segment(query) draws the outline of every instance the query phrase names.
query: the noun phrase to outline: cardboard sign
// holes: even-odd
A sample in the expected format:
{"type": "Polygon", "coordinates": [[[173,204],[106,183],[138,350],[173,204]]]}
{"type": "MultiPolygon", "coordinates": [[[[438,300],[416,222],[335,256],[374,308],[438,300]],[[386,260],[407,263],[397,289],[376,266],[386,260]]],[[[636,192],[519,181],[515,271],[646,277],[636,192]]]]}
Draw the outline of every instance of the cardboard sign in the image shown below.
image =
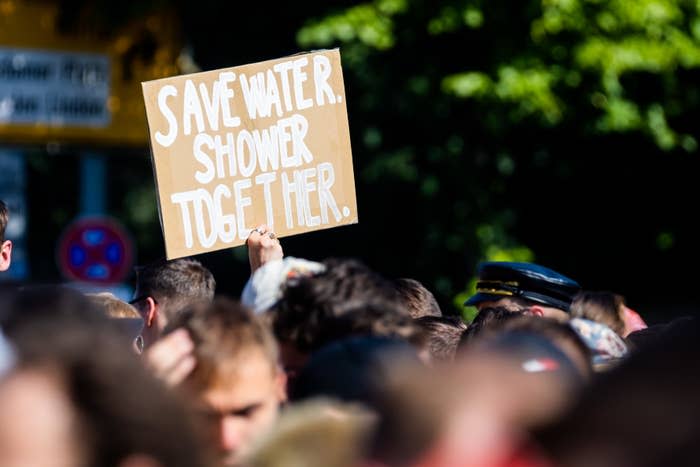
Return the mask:
{"type": "Polygon", "coordinates": [[[159,207],[167,257],[171,259],[241,245],[255,226],[266,223],[280,237],[358,222],[350,141],[340,54],[337,49],[299,55],[248,65],[142,83],[146,107],[159,202],[159,207]]]}

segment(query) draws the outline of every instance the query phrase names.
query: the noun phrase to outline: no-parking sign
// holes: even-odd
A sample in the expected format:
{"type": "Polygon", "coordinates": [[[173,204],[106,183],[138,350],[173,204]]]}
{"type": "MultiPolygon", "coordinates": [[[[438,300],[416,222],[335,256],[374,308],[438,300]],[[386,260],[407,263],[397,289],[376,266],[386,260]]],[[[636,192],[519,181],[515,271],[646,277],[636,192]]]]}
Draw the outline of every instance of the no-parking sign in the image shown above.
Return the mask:
{"type": "Polygon", "coordinates": [[[102,217],[96,218],[83,218],[76,221],[67,227],[60,241],[58,249],[58,262],[62,273],[68,278],[78,281],[105,284],[117,283],[125,279],[129,272],[133,263],[133,250],[131,238],[123,227],[114,219],[102,217]]]}

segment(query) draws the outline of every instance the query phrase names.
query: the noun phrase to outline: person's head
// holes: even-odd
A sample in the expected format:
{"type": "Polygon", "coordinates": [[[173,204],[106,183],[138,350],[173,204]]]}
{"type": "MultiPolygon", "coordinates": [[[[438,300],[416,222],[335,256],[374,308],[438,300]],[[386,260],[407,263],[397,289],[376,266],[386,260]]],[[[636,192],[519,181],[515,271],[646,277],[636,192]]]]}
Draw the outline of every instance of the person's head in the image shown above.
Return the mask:
{"type": "Polygon", "coordinates": [[[442,313],[434,295],[419,282],[415,280],[406,278],[401,278],[393,281],[397,294],[397,299],[399,304],[408,311],[409,315],[415,319],[425,316],[441,316],[442,313]]]}
{"type": "Polygon", "coordinates": [[[671,340],[678,335],[682,335],[684,328],[693,322],[692,316],[683,316],[666,323],[657,324],[631,333],[625,338],[625,342],[631,350],[636,351],[643,349],[647,347],[656,345],[665,340],[671,340]]]}
{"type": "MultiPolygon", "coordinates": [[[[389,432],[395,435],[399,430],[394,426],[387,430],[387,425],[396,415],[387,406],[394,395],[390,383],[395,376],[405,368],[424,367],[417,354],[415,348],[400,340],[369,336],[364,336],[340,340],[329,344],[313,354],[306,366],[302,369],[289,394],[294,406],[309,401],[327,399],[354,404],[370,410],[376,414],[378,426],[372,431],[385,436],[389,432]]],[[[426,408],[433,402],[415,398],[412,403],[426,408]]],[[[387,465],[409,465],[401,463],[387,463],[387,465]]]]}
{"type": "Polygon", "coordinates": [[[31,332],[48,319],[67,319],[88,324],[94,323],[107,325],[115,330],[125,338],[124,349],[138,350],[135,341],[143,326],[143,321],[135,309],[110,294],[85,295],[73,289],[62,286],[43,285],[25,287],[0,299],[7,305],[4,313],[0,313],[0,325],[8,334],[21,333],[26,329],[31,332]],[[109,309],[115,315],[121,315],[125,317],[111,318],[109,309]]]}
{"type": "Polygon", "coordinates": [[[298,283],[287,286],[281,299],[271,312],[275,334],[281,344],[284,367],[292,374],[302,367],[310,353],[335,340],[358,335],[369,335],[402,338],[420,345],[422,334],[409,315],[396,301],[396,291],[390,282],[355,260],[326,260],[326,271],[311,277],[301,278],[298,283]]]}
{"type": "Polygon", "coordinates": [[[582,318],[597,322],[606,325],[620,336],[625,336],[625,324],[623,316],[625,303],[624,297],[620,295],[609,292],[593,292],[585,291],[577,294],[571,307],[571,316],[575,318],[582,318]]]}
{"type": "Polygon", "coordinates": [[[569,326],[550,319],[540,319],[530,316],[523,316],[504,323],[501,327],[500,332],[505,333],[511,333],[530,334],[540,336],[546,339],[563,353],[573,365],[580,381],[586,381],[591,377],[592,371],[591,365],[592,355],[591,351],[579,336],[576,331],[569,326]]]}
{"type": "Polygon", "coordinates": [[[12,243],[11,241],[5,238],[5,233],[7,225],[9,221],[9,211],[5,203],[0,199],[0,272],[9,269],[11,263],[12,243]]]}
{"type": "Polygon", "coordinates": [[[24,287],[8,294],[0,299],[0,304],[4,310],[0,317],[0,326],[8,336],[26,331],[33,333],[41,326],[54,320],[64,319],[69,321],[90,324],[94,323],[100,325],[108,323],[107,317],[96,304],[83,294],[75,290],[62,286],[42,285],[24,287]]]}
{"type": "Polygon", "coordinates": [[[192,259],[177,259],[175,260],[156,263],[136,268],[136,287],[133,300],[129,302],[136,307],[144,320],[144,328],[143,337],[145,346],[152,344],[159,336],[168,323],[179,313],[187,308],[203,303],[210,303],[213,299],[216,285],[213,274],[199,262],[192,259]]]}
{"type": "Polygon", "coordinates": [[[100,293],[88,294],[85,295],[101,310],[110,318],[117,319],[140,319],[140,315],[136,309],[131,305],[119,299],[111,293],[105,292],[100,293]]]}
{"type": "Polygon", "coordinates": [[[31,465],[129,467],[201,466],[208,465],[191,416],[181,403],[170,394],[163,385],[148,373],[133,353],[123,352],[124,338],[104,322],[80,321],[76,315],[59,311],[54,317],[33,312],[33,324],[13,328],[10,338],[18,356],[15,368],[0,381],[0,465],[31,465]]]}
{"type": "Polygon", "coordinates": [[[374,409],[381,396],[384,384],[396,363],[409,363],[420,364],[416,349],[402,340],[372,336],[362,336],[334,341],[313,354],[307,364],[301,371],[290,391],[290,397],[293,402],[318,397],[326,397],[347,402],[359,403],[374,409]]]}
{"type": "Polygon", "coordinates": [[[432,361],[441,361],[448,362],[453,360],[457,351],[460,341],[462,335],[467,328],[466,324],[458,317],[450,316],[424,316],[415,320],[416,324],[424,330],[428,343],[428,347],[432,361]]]}
{"type": "MultiPolygon", "coordinates": [[[[480,312],[464,334],[460,343],[463,349],[471,348],[484,342],[497,341],[503,336],[515,333],[519,335],[529,335],[539,337],[548,341],[562,353],[571,363],[570,367],[574,370],[574,377],[581,381],[589,380],[591,373],[591,352],[575,331],[569,326],[547,318],[542,319],[518,312],[511,312],[503,308],[486,308],[480,312]]],[[[511,341],[517,342],[518,338],[511,341]]]]}
{"type": "Polygon", "coordinates": [[[499,331],[505,322],[525,315],[522,311],[501,307],[487,307],[481,309],[474,319],[463,333],[460,339],[460,346],[465,346],[470,344],[477,340],[482,335],[495,331],[499,331]]]}
{"type": "MultiPolygon", "coordinates": [[[[382,465],[467,466],[484,466],[507,465],[497,462],[511,451],[529,428],[558,417],[572,400],[572,392],[562,385],[556,371],[526,371],[523,367],[523,356],[516,352],[497,352],[491,349],[474,349],[448,365],[398,367],[389,375],[385,395],[379,408],[380,426],[376,429],[371,458],[382,465]]],[[[557,351],[544,339],[533,337],[534,350],[539,357],[557,351]]]]}
{"type": "Polygon", "coordinates": [[[183,383],[183,387],[195,401],[207,423],[223,460],[227,465],[237,463],[256,439],[270,428],[277,417],[280,404],[286,399],[286,379],[279,363],[278,349],[272,333],[259,318],[238,303],[227,299],[219,298],[209,305],[181,314],[172,324],[173,328],[181,327],[187,330],[194,344],[195,368],[183,383]]]}
{"type": "Polygon", "coordinates": [[[52,465],[58,467],[70,467],[84,464],[85,460],[84,446],[74,434],[78,425],[76,413],[65,390],[65,384],[55,375],[56,371],[33,369],[32,370],[16,371],[0,382],[0,464],[5,465],[52,465]]]}
{"type": "Polygon", "coordinates": [[[581,289],[578,283],[560,273],[539,265],[530,263],[496,262],[486,262],[480,264],[478,273],[477,292],[464,303],[468,306],[474,306],[479,309],[497,306],[524,312],[535,316],[546,317],[562,321],[566,321],[574,297],[581,289]]]}
{"type": "Polygon", "coordinates": [[[103,293],[87,294],[87,296],[95,306],[101,310],[118,328],[134,341],[134,348],[139,354],[143,349],[143,340],[141,336],[144,321],[135,307],[119,299],[111,293],[103,293]]]}
{"type": "Polygon", "coordinates": [[[568,414],[536,434],[538,444],[551,459],[553,465],[565,467],[581,467],[594,465],[601,467],[690,467],[698,464],[697,447],[700,442],[700,405],[697,400],[700,389],[700,374],[697,363],[700,359],[700,325],[697,319],[689,319],[671,333],[649,343],[612,371],[599,377],[568,414]]]}
{"type": "Polygon", "coordinates": [[[354,467],[362,464],[368,439],[377,419],[372,412],[357,404],[349,404],[327,399],[313,399],[291,405],[284,410],[271,433],[263,439],[246,460],[246,465],[258,467],[300,466],[307,467],[354,467]]]}

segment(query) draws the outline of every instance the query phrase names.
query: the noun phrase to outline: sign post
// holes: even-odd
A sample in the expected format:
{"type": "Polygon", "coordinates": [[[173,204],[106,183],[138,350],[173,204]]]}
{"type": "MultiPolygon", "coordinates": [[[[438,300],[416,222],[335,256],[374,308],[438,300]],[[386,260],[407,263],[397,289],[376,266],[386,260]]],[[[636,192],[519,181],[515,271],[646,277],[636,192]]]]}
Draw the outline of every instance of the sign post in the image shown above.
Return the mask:
{"type": "Polygon", "coordinates": [[[152,81],[143,84],[162,227],[169,259],[232,247],[243,244],[254,226],[268,224],[280,237],[358,222],[350,140],[340,53],[336,49],[300,55],[242,66],[152,81]]]}

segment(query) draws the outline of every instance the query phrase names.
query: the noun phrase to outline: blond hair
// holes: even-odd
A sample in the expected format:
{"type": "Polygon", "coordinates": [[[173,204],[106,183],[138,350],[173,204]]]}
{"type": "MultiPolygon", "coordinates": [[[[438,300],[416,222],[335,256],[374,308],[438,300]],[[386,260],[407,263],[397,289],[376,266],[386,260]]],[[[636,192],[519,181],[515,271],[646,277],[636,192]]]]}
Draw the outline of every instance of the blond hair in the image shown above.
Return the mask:
{"type": "Polygon", "coordinates": [[[102,293],[86,294],[86,296],[110,318],[126,318],[137,319],[141,317],[137,310],[131,305],[119,299],[111,293],[104,292],[102,293]]]}

